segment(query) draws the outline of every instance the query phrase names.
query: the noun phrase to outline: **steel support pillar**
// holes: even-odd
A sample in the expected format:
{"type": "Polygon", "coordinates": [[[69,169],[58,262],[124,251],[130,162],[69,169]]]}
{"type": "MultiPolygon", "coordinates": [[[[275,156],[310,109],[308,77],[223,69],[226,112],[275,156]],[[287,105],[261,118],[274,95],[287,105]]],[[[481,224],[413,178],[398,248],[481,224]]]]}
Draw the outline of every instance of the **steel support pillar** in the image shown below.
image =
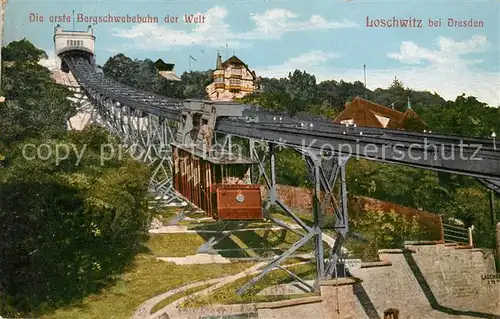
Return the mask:
{"type": "Polygon", "coordinates": [[[182,208],[182,210],[171,219],[169,220],[168,224],[169,226],[176,225],[190,214],[197,211],[198,209],[195,207],[189,204],[189,201],[188,204],[182,208]]]}
{"type": "Polygon", "coordinates": [[[328,278],[346,276],[345,268],[341,262],[343,261],[343,257],[341,253],[341,249],[346,239],[349,230],[348,225],[348,196],[346,180],[346,165],[349,157],[338,157],[338,163],[340,174],[340,193],[339,200],[341,201],[340,206],[337,206],[334,210],[336,218],[335,227],[336,236],[335,243],[331,251],[330,257],[325,270],[325,277],[328,278]]]}
{"type": "MultiPolygon", "coordinates": [[[[342,246],[348,231],[347,224],[347,189],[345,181],[345,168],[348,158],[342,157],[325,160],[323,154],[305,149],[296,150],[304,156],[314,186],[313,203],[313,227],[309,226],[291,211],[279,198],[276,187],[275,162],[275,145],[269,145],[270,168],[271,178],[267,177],[264,164],[260,164],[260,173],[264,178],[269,189],[269,200],[264,208],[266,217],[274,221],[279,221],[270,211],[271,206],[276,205],[301,226],[303,230],[302,237],[287,250],[264,267],[259,274],[246,283],[237,291],[239,295],[243,294],[273,269],[281,269],[280,265],[313,238],[314,244],[314,255],[316,263],[316,280],[314,286],[309,285],[288,270],[287,273],[300,282],[311,292],[319,288],[318,282],[323,279],[332,275],[328,270],[338,264],[342,246]],[[337,236],[330,258],[325,266],[325,261],[322,234],[323,216],[332,208],[337,218],[335,229],[337,236]],[[341,183],[340,188],[341,192],[340,207],[333,193],[336,180],[340,174],[341,183]]],[[[336,270],[333,275],[337,275],[336,270]]]]}
{"type": "Polygon", "coordinates": [[[182,201],[173,188],[172,181],[172,149],[170,144],[175,141],[175,128],[177,124],[158,116],[141,112],[119,103],[88,88],[83,88],[90,102],[94,105],[97,112],[95,116],[99,116],[101,124],[120,139],[123,149],[118,150],[121,153],[114,152],[113,156],[120,156],[120,154],[128,152],[133,157],[144,162],[151,167],[150,190],[165,204],[182,201]]]}
{"type": "Polygon", "coordinates": [[[218,234],[212,237],[206,242],[198,248],[197,253],[217,253],[217,250],[213,249],[214,246],[220,243],[223,239],[230,237],[234,233],[247,226],[250,222],[238,222],[236,228],[230,230],[226,229],[233,223],[227,221],[222,223],[223,227],[222,231],[218,234]]]}
{"type": "Polygon", "coordinates": [[[270,209],[274,206],[277,206],[296,222],[302,229],[307,232],[311,229],[283,203],[278,196],[277,187],[275,161],[276,145],[271,143],[266,145],[266,152],[260,156],[255,145],[250,149],[253,159],[258,160],[258,165],[259,173],[256,182],[257,182],[263,179],[268,191],[268,199],[263,209],[264,218],[268,219],[279,226],[283,227],[301,236],[305,233],[293,228],[288,224],[278,219],[277,217],[270,213],[270,209]],[[267,155],[269,158],[270,173],[269,175],[266,169],[266,161],[267,155]]]}
{"type": "Polygon", "coordinates": [[[341,259],[341,249],[347,236],[348,230],[348,204],[346,180],[345,167],[349,158],[346,156],[340,156],[333,158],[331,153],[326,159],[322,153],[310,154],[304,153],[306,161],[309,171],[314,173],[314,182],[315,188],[313,204],[314,214],[314,223],[317,228],[323,229],[323,217],[332,210],[335,215],[336,219],[334,228],[335,232],[335,243],[331,250],[328,262],[324,265],[323,242],[320,236],[315,237],[315,250],[317,266],[317,276],[315,286],[323,279],[327,279],[338,276],[337,267],[343,269],[339,262],[341,259]],[[334,187],[339,176],[340,176],[339,194],[338,199],[334,196],[334,187]]]}

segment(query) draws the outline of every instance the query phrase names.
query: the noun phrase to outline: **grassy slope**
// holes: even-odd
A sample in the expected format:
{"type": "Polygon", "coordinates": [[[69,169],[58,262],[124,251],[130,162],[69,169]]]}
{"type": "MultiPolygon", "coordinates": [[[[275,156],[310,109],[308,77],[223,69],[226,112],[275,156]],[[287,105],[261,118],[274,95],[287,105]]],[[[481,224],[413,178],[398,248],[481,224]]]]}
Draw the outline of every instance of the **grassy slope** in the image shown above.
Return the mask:
{"type": "MultiPolygon", "coordinates": [[[[80,302],[54,312],[42,318],[51,319],[129,318],[141,303],[154,296],[180,286],[205,279],[211,279],[237,273],[251,266],[253,263],[210,264],[204,265],[177,265],[156,260],[157,256],[179,257],[196,254],[197,249],[213,234],[156,234],[150,236],[147,246],[152,253],[138,255],[128,271],[121,275],[115,284],[102,291],[99,295],[91,295],[80,302]]],[[[285,249],[298,239],[296,235],[289,231],[271,231],[259,230],[237,233],[221,242],[215,249],[235,249],[243,243],[245,246],[255,248],[278,248],[285,249]]],[[[224,298],[231,303],[265,298],[255,296],[241,300],[233,293],[248,277],[219,291],[222,300],[216,300],[222,303],[224,298]]],[[[280,270],[271,274],[256,286],[258,290],[275,283],[290,281],[290,278],[280,270]]],[[[204,226],[198,224],[196,228],[217,229],[220,225],[208,221],[204,226]]],[[[228,257],[242,257],[248,254],[244,252],[223,252],[228,257]]],[[[177,212],[173,210],[164,213],[161,219],[169,219],[177,212]]],[[[299,266],[299,273],[304,271],[309,272],[309,267],[299,266]]],[[[308,245],[302,252],[309,251],[312,247],[308,245]]],[[[254,227],[263,225],[251,225],[254,227]]]]}
{"type": "Polygon", "coordinates": [[[140,305],[141,303],[154,296],[180,286],[205,279],[209,279],[237,273],[251,266],[249,263],[191,265],[177,265],[156,260],[152,255],[141,254],[137,256],[134,263],[128,271],[122,275],[116,284],[106,289],[100,295],[91,295],[78,303],[57,311],[42,318],[63,319],[109,319],[114,318],[118,319],[129,318],[140,305]]]}

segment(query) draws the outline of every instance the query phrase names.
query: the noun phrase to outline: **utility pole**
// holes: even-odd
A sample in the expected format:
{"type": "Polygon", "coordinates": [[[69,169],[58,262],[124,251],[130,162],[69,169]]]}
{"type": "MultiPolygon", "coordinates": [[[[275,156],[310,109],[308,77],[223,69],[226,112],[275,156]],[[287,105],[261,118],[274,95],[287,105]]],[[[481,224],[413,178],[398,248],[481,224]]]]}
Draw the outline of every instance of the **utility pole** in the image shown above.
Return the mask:
{"type": "Polygon", "coordinates": [[[364,65],[364,82],[365,90],[367,88],[366,85],[366,65],[364,65]]]}
{"type": "Polygon", "coordinates": [[[367,90],[368,90],[366,84],[367,86],[366,81],[366,66],[365,63],[363,67],[364,69],[364,80],[365,94],[364,94],[366,99],[368,99],[368,95],[367,90]]]}

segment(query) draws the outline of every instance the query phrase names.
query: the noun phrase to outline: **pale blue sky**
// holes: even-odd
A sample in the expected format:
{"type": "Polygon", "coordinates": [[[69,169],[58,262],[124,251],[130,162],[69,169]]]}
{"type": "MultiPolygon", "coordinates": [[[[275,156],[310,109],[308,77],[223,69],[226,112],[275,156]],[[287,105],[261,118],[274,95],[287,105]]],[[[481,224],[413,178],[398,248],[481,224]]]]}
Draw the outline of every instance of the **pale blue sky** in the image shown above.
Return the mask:
{"type": "MultiPolygon", "coordinates": [[[[50,15],[81,13],[90,16],[106,15],[149,14],[160,17],[159,25],[143,25],[119,23],[95,24],[97,63],[102,64],[112,55],[122,52],[133,58],[161,58],[176,65],[178,75],[189,68],[189,54],[198,59],[191,64],[193,70],[204,70],[214,67],[217,48],[221,48],[221,55],[226,56],[225,44],[229,46],[229,57],[234,52],[261,76],[284,76],[295,68],[303,69],[317,76],[319,80],[330,79],[363,80],[363,64],[367,64],[367,82],[369,88],[386,87],[395,75],[412,88],[435,91],[450,99],[462,92],[475,95],[494,105],[500,105],[500,1],[452,1],[445,2],[425,1],[351,1],[347,2],[323,1],[279,1],[249,0],[228,1],[28,1],[18,0],[8,3],[4,37],[4,43],[26,37],[36,45],[49,52],[53,49],[52,35],[55,24],[48,21],[50,15]],[[422,20],[423,28],[366,28],[367,15],[371,19],[395,17],[401,19],[412,17],[422,20]],[[207,17],[204,25],[177,24],[166,24],[162,22],[164,15],[179,16],[199,12],[207,17]],[[450,28],[445,25],[448,18],[484,21],[484,28],[450,28]],[[42,23],[29,23],[29,16],[31,12],[43,15],[46,21],[42,23]],[[427,27],[428,19],[442,19],[443,26],[439,28],[427,27]]],[[[77,29],[85,30],[88,23],[76,23],[77,29]]],[[[74,23],[63,23],[63,28],[72,29],[74,23]]]]}

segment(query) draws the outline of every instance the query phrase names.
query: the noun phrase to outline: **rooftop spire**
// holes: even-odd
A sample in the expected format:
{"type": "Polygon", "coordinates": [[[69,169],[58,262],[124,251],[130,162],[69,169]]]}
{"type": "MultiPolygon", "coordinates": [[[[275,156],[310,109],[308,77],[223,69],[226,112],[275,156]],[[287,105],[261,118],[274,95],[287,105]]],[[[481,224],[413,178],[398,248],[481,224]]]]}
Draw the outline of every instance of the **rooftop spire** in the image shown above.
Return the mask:
{"type": "Polygon", "coordinates": [[[217,51],[217,55],[216,70],[220,70],[224,69],[222,67],[222,62],[221,57],[219,53],[219,51],[217,51]]]}

